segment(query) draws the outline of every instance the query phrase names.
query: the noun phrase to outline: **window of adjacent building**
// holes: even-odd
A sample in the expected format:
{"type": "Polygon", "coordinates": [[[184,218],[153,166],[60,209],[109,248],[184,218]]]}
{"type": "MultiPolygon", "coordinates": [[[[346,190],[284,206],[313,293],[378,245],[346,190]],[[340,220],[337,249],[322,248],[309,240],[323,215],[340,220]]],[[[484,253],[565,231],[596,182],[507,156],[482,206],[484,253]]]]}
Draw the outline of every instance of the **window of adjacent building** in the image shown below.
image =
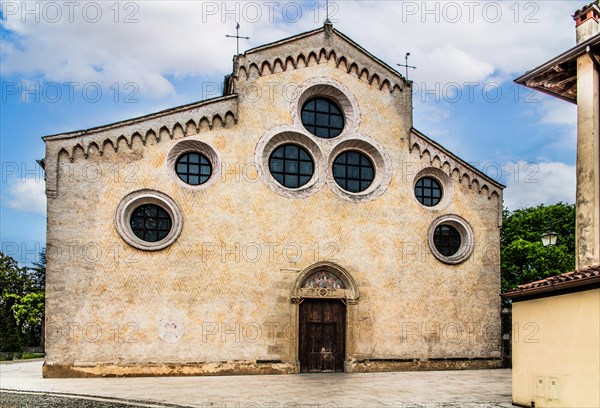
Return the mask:
{"type": "Polygon", "coordinates": [[[435,228],[433,239],[435,247],[439,253],[445,256],[449,257],[457,253],[461,246],[461,234],[457,229],[450,225],[443,224],[439,225],[435,228]]]}
{"type": "Polygon", "coordinates": [[[430,207],[436,206],[440,202],[442,198],[442,188],[439,182],[435,179],[431,177],[421,177],[415,185],[415,195],[418,201],[425,206],[430,207]]]}
{"type": "Polygon", "coordinates": [[[367,156],[360,152],[356,151],[346,151],[337,156],[333,165],[333,175],[336,182],[341,188],[349,192],[357,193],[367,190],[373,181],[375,174],[373,163],[367,156]]]}
{"type": "Polygon", "coordinates": [[[139,239],[148,242],[157,242],[162,240],[171,232],[172,222],[170,215],[161,207],[155,204],[145,204],[136,208],[132,213],[130,220],[130,225],[133,232],[139,239]]]}
{"type": "Polygon", "coordinates": [[[306,149],[294,144],[285,144],[275,149],[271,154],[269,160],[269,169],[273,177],[277,182],[285,187],[292,189],[299,188],[307,184],[314,174],[314,163],[312,158],[306,149]]]}
{"type": "Polygon", "coordinates": [[[342,112],[338,105],[331,100],[323,97],[315,97],[310,99],[303,105],[301,119],[304,126],[308,131],[316,136],[323,138],[334,138],[342,133],[344,126],[344,117],[342,112]]]}
{"type": "Polygon", "coordinates": [[[176,165],[176,172],[179,178],[186,183],[195,186],[203,184],[208,181],[212,173],[212,167],[208,158],[203,154],[196,152],[191,152],[181,155],[177,160],[176,165]]]}

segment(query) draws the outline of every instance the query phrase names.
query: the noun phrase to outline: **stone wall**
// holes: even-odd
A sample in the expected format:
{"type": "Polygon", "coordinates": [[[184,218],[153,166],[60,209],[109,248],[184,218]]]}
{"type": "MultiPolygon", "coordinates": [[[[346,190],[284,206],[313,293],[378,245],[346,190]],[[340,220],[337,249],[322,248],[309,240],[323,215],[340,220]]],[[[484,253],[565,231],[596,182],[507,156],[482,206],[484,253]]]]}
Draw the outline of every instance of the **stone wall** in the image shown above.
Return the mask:
{"type": "MultiPolygon", "coordinates": [[[[183,108],[111,128],[47,138],[47,162],[56,167],[54,188],[49,188],[46,349],[45,376],[58,376],[298,373],[298,303],[293,301],[293,291],[306,271],[319,262],[343,270],[356,286],[357,299],[341,296],[347,303],[346,371],[490,367],[500,365],[500,280],[499,229],[502,188],[412,128],[411,85],[396,77],[401,86],[383,86],[371,75],[340,67],[340,55],[354,53],[373,72],[383,69],[380,62],[370,59],[337,34],[321,30],[307,41],[322,43],[317,36],[334,36],[328,43],[339,51],[286,70],[279,64],[258,74],[237,75],[234,86],[237,93],[209,103],[183,108]],[[127,194],[145,189],[158,191],[174,200],[182,216],[182,232],[172,245],[157,251],[138,250],[125,242],[116,227],[117,207],[127,194]],[[315,143],[318,171],[315,184],[301,193],[281,191],[260,163],[270,138],[281,134],[315,143]],[[351,127],[338,138],[329,140],[312,137],[301,125],[297,116],[300,94],[319,84],[338,89],[347,97],[351,127]],[[332,156],[341,143],[380,154],[378,189],[358,198],[339,191],[328,172],[332,156]],[[171,149],[184,139],[205,143],[217,154],[216,181],[203,190],[183,187],[166,163],[171,149]],[[433,221],[445,215],[459,216],[471,227],[473,239],[472,253],[459,264],[441,262],[430,252],[429,233],[433,221]],[[442,206],[430,209],[419,204],[412,193],[416,175],[423,171],[439,171],[447,175],[446,197],[442,206]]],[[[297,56],[306,46],[304,38],[275,50],[260,50],[250,56],[255,60],[268,60],[274,52],[297,56]]],[[[241,57],[237,69],[245,64],[241,57]]]]}

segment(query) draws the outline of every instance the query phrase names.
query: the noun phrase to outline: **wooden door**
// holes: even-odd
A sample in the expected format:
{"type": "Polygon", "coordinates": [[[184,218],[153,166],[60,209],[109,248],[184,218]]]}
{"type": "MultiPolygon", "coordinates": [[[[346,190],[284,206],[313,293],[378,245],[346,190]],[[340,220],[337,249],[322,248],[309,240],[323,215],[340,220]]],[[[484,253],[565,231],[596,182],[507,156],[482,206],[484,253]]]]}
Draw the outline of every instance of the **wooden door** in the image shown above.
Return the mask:
{"type": "Polygon", "coordinates": [[[301,372],[344,372],[345,347],[346,307],[341,300],[322,300],[306,299],[300,304],[299,319],[299,359],[301,372]]]}

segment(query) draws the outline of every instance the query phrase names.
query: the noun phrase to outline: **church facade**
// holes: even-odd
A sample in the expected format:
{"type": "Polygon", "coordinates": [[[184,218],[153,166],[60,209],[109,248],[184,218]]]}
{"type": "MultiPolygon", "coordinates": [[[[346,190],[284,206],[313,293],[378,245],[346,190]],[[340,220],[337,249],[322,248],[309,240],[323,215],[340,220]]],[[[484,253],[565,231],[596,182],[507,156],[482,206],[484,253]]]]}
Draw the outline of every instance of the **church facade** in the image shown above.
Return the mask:
{"type": "Polygon", "coordinates": [[[92,129],[45,137],[46,190],[48,198],[45,376],[180,375],[265,374],[312,372],[351,372],[500,367],[500,231],[503,187],[412,127],[412,86],[401,75],[327,23],[322,28],[249,50],[235,57],[233,73],[226,78],[224,96],[92,129]]]}

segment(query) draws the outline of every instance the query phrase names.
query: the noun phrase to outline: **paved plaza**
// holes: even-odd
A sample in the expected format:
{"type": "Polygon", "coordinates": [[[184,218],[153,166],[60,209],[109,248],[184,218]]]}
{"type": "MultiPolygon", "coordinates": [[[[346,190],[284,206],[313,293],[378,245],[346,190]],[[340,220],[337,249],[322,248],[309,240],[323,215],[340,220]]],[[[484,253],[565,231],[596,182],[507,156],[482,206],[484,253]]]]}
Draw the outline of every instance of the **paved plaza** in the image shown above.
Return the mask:
{"type": "MultiPolygon", "coordinates": [[[[62,379],[44,379],[41,375],[42,361],[33,361],[0,364],[0,388],[2,392],[1,406],[26,406],[7,403],[17,397],[9,393],[13,391],[28,391],[45,398],[80,396],[94,397],[100,406],[105,403],[119,404],[126,403],[138,406],[174,406],[228,408],[323,407],[331,408],[352,407],[439,408],[445,407],[466,408],[511,407],[511,371],[506,369],[463,371],[445,371],[345,374],[314,374],[263,376],[180,377],[94,378],[62,379]]],[[[97,406],[92,404],[74,401],[73,406],[97,406]]]]}

